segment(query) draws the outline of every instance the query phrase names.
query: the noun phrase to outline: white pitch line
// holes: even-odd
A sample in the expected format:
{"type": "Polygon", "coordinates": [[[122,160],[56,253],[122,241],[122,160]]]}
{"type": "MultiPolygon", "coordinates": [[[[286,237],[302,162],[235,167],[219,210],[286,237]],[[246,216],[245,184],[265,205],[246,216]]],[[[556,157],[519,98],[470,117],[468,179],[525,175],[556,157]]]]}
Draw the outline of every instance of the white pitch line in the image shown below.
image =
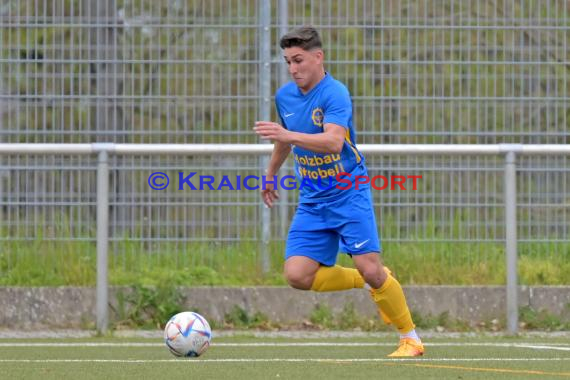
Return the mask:
{"type": "MultiPolygon", "coordinates": [[[[269,342],[219,343],[213,342],[211,346],[220,347],[393,347],[397,342],[392,343],[376,342],[340,342],[336,343],[330,342],[269,342]]],[[[69,342],[1,342],[0,347],[163,347],[164,343],[152,342],[69,342]]],[[[560,343],[529,343],[525,342],[515,343],[493,343],[487,342],[477,343],[425,342],[424,346],[435,347],[482,347],[531,348],[543,348],[552,347],[552,349],[570,350],[570,344],[560,343]]]]}
{"type": "Polygon", "coordinates": [[[570,347],[568,347],[554,346],[550,344],[548,345],[525,344],[517,344],[516,347],[544,350],[555,350],[566,351],[570,351],[570,347]]]}
{"type": "Polygon", "coordinates": [[[336,359],[330,358],[287,358],[256,358],[246,359],[242,358],[228,359],[182,359],[152,359],[148,360],[140,359],[0,359],[0,363],[164,363],[191,363],[195,364],[200,363],[234,363],[238,362],[242,363],[275,362],[324,362],[328,363],[345,362],[482,362],[509,361],[513,362],[524,361],[570,361],[570,358],[405,358],[399,359],[395,358],[391,359],[385,358],[356,358],[352,359],[340,358],[336,359]]]}
{"type": "Polygon", "coordinates": [[[49,343],[47,342],[43,343],[37,342],[23,343],[25,342],[15,342],[11,343],[0,343],[0,347],[160,347],[164,346],[164,343],[145,343],[139,342],[127,343],[93,342],[58,343],[54,342],[49,343]]]}
{"type": "MultiPolygon", "coordinates": [[[[371,342],[364,342],[360,343],[352,342],[337,343],[329,342],[271,342],[217,343],[213,342],[211,346],[218,347],[392,347],[397,343],[371,342]]],[[[0,343],[0,347],[162,347],[165,343],[123,342],[119,343],[107,342],[24,342],[7,342],[5,343],[0,343]]],[[[473,343],[428,342],[423,345],[431,347],[482,347],[533,348],[541,348],[546,349],[550,347],[564,351],[570,350],[570,344],[564,343],[490,343],[491,342],[473,343]]]]}

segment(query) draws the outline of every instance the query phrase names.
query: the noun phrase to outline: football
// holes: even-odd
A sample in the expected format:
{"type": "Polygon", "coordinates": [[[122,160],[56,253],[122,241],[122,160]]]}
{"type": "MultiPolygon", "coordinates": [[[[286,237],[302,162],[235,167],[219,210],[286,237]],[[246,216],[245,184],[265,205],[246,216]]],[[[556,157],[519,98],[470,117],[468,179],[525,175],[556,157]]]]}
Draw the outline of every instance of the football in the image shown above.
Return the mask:
{"type": "Polygon", "coordinates": [[[164,337],[166,345],[172,354],[179,357],[197,357],[203,354],[209,347],[211,339],[211,329],[206,319],[198,313],[192,312],[182,312],[173,316],[166,324],[164,331],[164,337]]]}

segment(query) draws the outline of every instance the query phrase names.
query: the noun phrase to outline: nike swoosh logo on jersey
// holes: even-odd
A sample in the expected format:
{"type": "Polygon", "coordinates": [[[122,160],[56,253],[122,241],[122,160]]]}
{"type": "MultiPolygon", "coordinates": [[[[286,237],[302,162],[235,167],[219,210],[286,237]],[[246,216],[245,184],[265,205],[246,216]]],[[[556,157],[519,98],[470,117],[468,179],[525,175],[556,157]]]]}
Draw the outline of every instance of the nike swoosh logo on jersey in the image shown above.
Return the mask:
{"type": "Polygon", "coordinates": [[[293,113],[287,113],[289,114],[284,114],[284,117],[287,118],[295,114],[293,113]]]}
{"type": "Polygon", "coordinates": [[[369,241],[371,239],[368,239],[360,243],[356,243],[355,242],[354,247],[357,249],[361,247],[369,241]]]}

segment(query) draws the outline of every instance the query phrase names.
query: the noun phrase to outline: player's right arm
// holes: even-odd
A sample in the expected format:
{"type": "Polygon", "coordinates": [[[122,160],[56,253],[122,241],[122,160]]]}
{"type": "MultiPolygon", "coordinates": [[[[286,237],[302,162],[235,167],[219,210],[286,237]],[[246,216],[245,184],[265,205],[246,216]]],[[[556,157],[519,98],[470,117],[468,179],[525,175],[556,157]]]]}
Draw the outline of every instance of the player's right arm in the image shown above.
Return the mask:
{"type": "MultiPolygon", "coordinates": [[[[273,150],[272,154],[267,170],[266,175],[269,180],[276,176],[280,168],[287,158],[291,150],[291,145],[283,142],[275,141],[273,150]]],[[[267,182],[265,189],[262,189],[261,192],[262,199],[266,206],[271,208],[273,204],[279,197],[279,195],[273,184],[267,182]]]]}

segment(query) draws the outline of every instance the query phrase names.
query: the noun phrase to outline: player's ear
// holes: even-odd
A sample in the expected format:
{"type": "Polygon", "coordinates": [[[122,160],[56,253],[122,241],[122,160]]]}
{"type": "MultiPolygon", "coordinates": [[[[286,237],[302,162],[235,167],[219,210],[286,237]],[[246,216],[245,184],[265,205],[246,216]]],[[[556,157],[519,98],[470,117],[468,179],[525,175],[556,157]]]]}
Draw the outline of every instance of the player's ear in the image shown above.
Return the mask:
{"type": "Polygon", "coordinates": [[[324,59],[324,51],[321,49],[316,49],[314,52],[315,58],[317,59],[318,63],[323,63],[324,59]]]}

